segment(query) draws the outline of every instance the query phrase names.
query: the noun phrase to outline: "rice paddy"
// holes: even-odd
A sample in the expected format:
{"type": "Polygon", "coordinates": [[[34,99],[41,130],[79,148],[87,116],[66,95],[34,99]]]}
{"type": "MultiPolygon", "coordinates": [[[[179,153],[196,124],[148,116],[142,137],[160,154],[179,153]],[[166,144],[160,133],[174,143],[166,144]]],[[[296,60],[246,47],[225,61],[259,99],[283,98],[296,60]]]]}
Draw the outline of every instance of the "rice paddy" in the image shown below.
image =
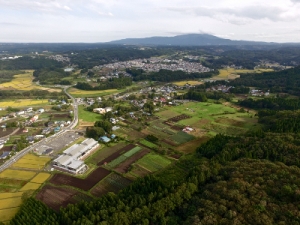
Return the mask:
{"type": "Polygon", "coordinates": [[[22,107],[26,107],[40,105],[44,105],[48,104],[48,100],[44,99],[37,100],[33,99],[24,99],[20,100],[13,100],[9,101],[9,100],[4,101],[0,101],[0,107],[6,108],[4,107],[10,107],[8,106],[15,108],[22,107]]]}
{"type": "Polygon", "coordinates": [[[57,89],[41,87],[33,83],[33,78],[34,80],[33,74],[33,70],[28,70],[23,74],[14,75],[14,79],[12,81],[0,84],[0,89],[3,90],[16,90],[27,91],[35,89],[47,90],[51,92],[60,92],[61,90],[62,89],[57,89]]]}
{"type": "Polygon", "coordinates": [[[203,82],[195,80],[184,80],[186,81],[182,81],[174,82],[172,83],[178,86],[183,86],[187,84],[194,86],[192,85],[198,85],[203,84],[203,82]]]}
{"type": "Polygon", "coordinates": [[[20,207],[16,207],[14,208],[4,209],[0,210],[0,221],[3,222],[11,220],[15,215],[18,212],[19,208],[20,207]]]}
{"type": "Polygon", "coordinates": [[[1,174],[0,172],[0,178],[6,178],[20,180],[28,180],[34,177],[36,173],[31,171],[23,171],[17,170],[8,169],[4,170],[1,174]]]}
{"type": "Polygon", "coordinates": [[[218,75],[212,78],[218,80],[227,79],[235,79],[241,76],[239,75],[241,74],[252,73],[256,73],[271,72],[274,70],[272,69],[256,69],[252,70],[246,69],[242,69],[226,68],[228,69],[223,69],[219,70],[219,75],[218,75]]]}
{"type": "Polygon", "coordinates": [[[0,200],[0,210],[5,209],[17,207],[21,205],[22,201],[21,197],[13,197],[15,198],[1,199],[0,200]]]}
{"type": "Polygon", "coordinates": [[[40,173],[34,177],[31,181],[32,183],[36,183],[41,184],[45,182],[50,176],[50,174],[46,173],[40,173]]]}
{"type": "Polygon", "coordinates": [[[32,154],[28,154],[24,156],[15,163],[12,166],[12,167],[17,168],[33,169],[37,169],[38,170],[43,168],[50,160],[50,158],[46,157],[39,157],[32,154]]]}
{"type": "Polygon", "coordinates": [[[40,184],[30,182],[28,183],[21,188],[20,191],[35,190],[36,190],[42,185],[40,184]]]}
{"type": "Polygon", "coordinates": [[[116,89],[100,90],[88,91],[76,89],[77,88],[72,88],[68,90],[69,93],[75,97],[91,97],[102,96],[114,94],[123,91],[121,90],[116,89]]]}

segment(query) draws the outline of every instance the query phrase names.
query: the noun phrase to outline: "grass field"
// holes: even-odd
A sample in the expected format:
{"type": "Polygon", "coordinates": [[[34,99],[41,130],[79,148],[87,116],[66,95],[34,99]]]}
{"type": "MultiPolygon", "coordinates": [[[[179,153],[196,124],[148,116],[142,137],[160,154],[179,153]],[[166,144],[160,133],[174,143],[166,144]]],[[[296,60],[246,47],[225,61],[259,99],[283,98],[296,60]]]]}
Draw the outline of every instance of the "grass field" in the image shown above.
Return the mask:
{"type": "Polygon", "coordinates": [[[38,174],[29,182],[41,184],[45,182],[50,176],[50,174],[46,173],[40,173],[38,174]]]}
{"type": "Polygon", "coordinates": [[[179,144],[181,144],[185,143],[194,139],[194,137],[193,136],[186,133],[182,131],[179,131],[179,132],[171,137],[171,139],[175,142],[179,144]]]}
{"type": "Polygon", "coordinates": [[[154,153],[151,153],[146,155],[141,159],[136,162],[136,164],[137,164],[143,168],[145,168],[150,171],[153,172],[160,170],[164,168],[170,164],[171,164],[171,161],[168,159],[154,153]]]}
{"type": "Polygon", "coordinates": [[[20,191],[35,190],[40,189],[38,188],[42,185],[40,184],[35,183],[29,182],[21,188],[20,191]]]}
{"type": "Polygon", "coordinates": [[[68,91],[72,96],[77,97],[93,97],[104,96],[113,94],[123,91],[121,90],[115,89],[101,90],[89,91],[81,90],[74,88],[70,88],[68,91]]]}
{"type": "Polygon", "coordinates": [[[100,120],[104,117],[100,114],[94,113],[95,112],[86,111],[84,107],[85,106],[79,106],[78,109],[78,116],[80,121],[85,122],[94,122],[98,120],[100,120]]]}
{"type": "Polygon", "coordinates": [[[187,84],[192,85],[199,85],[204,83],[199,81],[193,80],[186,80],[184,81],[173,82],[173,84],[180,86],[183,86],[187,84]]]}
{"type": "Polygon", "coordinates": [[[0,210],[0,221],[3,222],[11,220],[15,215],[18,212],[19,208],[20,207],[14,207],[16,208],[12,208],[0,210]]]}
{"type": "Polygon", "coordinates": [[[275,70],[271,69],[254,69],[256,70],[240,69],[229,68],[227,69],[223,69],[219,70],[219,75],[216,76],[211,79],[217,79],[215,80],[222,79],[234,79],[238,78],[240,74],[251,73],[256,73],[271,72],[275,70]]]}
{"type": "Polygon", "coordinates": [[[33,99],[24,99],[20,100],[13,100],[9,101],[9,100],[4,101],[0,101],[0,107],[8,107],[8,106],[16,108],[19,107],[23,107],[36,106],[38,105],[43,106],[48,104],[48,100],[44,99],[39,100],[33,99]]]}
{"type": "Polygon", "coordinates": [[[36,89],[46,90],[52,92],[59,92],[62,90],[60,89],[47,88],[38,86],[32,82],[34,78],[33,75],[33,70],[28,70],[23,74],[15,75],[13,80],[9,82],[0,84],[0,89],[3,90],[19,90],[26,91],[36,89]]]}
{"type": "Polygon", "coordinates": [[[0,173],[0,178],[6,178],[20,180],[28,180],[32,178],[37,173],[29,171],[14,170],[10,169],[8,169],[4,170],[4,171],[0,173]]]}

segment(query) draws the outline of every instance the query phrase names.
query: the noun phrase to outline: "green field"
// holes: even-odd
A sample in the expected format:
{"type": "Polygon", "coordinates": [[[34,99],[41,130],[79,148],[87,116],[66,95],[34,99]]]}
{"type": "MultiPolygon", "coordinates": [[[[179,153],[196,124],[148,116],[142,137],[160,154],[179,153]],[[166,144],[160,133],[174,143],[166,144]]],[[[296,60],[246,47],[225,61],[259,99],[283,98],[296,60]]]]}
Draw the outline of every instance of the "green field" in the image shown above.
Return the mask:
{"type": "Polygon", "coordinates": [[[141,144],[147,147],[151,148],[155,148],[159,147],[155,144],[144,139],[140,141],[141,144]]]}
{"type": "Polygon", "coordinates": [[[179,132],[171,137],[171,139],[175,142],[179,144],[181,144],[185,143],[194,139],[194,137],[193,136],[186,133],[182,131],[179,131],[179,132]]]}
{"type": "Polygon", "coordinates": [[[158,155],[154,153],[151,153],[146,155],[135,163],[146,169],[152,172],[154,172],[160,170],[164,168],[170,164],[171,164],[171,161],[168,159],[162,156],[158,155]]]}
{"type": "Polygon", "coordinates": [[[246,113],[242,113],[232,106],[222,104],[218,104],[210,102],[190,102],[177,106],[173,107],[169,107],[165,110],[158,113],[157,114],[160,118],[166,120],[182,114],[188,115],[192,117],[190,118],[181,120],[173,124],[180,126],[190,126],[195,129],[199,129],[195,132],[192,132],[191,135],[195,135],[198,131],[198,136],[200,136],[199,131],[213,132],[218,133],[225,133],[231,135],[239,134],[246,132],[250,128],[256,125],[257,119],[255,116],[255,112],[246,113]]]}
{"type": "Polygon", "coordinates": [[[102,115],[92,112],[85,110],[85,107],[83,106],[79,106],[78,108],[78,112],[79,120],[81,120],[87,122],[94,122],[98,120],[100,120],[104,117],[102,115]]]}
{"type": "Polygon", "coordinates": [[[97,97],[109,95],[115,94],[123,91],[127,89],[122,90],[114,89],[103,90],[91,91],[80,90],[75,88],[71,88],[67,91],[74,97],[97,97]]]}
{"type": "Polygon", "coordinates": [[[111,169],[115,167],[127,159],[141,150],[142,150],[142,148],[138,146],[136,147],[135,147],[127,152],[123,154],[109,163],[108,162],[107,167],[111,169]]]}

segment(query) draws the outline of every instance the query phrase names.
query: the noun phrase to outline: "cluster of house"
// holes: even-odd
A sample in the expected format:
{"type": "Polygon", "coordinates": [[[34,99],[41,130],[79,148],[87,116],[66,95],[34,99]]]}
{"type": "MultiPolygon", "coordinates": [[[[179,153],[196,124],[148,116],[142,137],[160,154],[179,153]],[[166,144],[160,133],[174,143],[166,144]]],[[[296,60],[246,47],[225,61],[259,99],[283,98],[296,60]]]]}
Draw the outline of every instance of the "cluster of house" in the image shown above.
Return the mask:
{"type": "Polygon", "coordinates": [[[250,95],[253,96],[269,96],[270,94],[269,89],[267,92],[263,92],[262,90],[261,90],[254,89],[250,90],[250,95]]]}
{"type": "Polygon", "coordinates": [[[76,104],[80,104],[78,105],[82,104],[92,105],[96,102],[101,102],[102,100],[102,98],[100,97],[96,97],[98,98],[85,98],[87,99],[83,98],[77,98],[74,100],[78,103],[76,104]]]}
{"type": "Polygon", "coordinates": [[[70,62],[70,58],[62,55],[52,55],[47,58],[52,59],[57,61],[60,62],[70,62]]]}
{"type": "Polygon", "coordinates": [[[21,58],[23,56],[10,56],[6,57],[2,57],[1,60],[9,60],[21,58]]]}
{"type": "Polygon", "coordinates": [[[75,144],[70,147],[64,151],[63,150],[63,154],[58,157],[53,161],[53,165],[56,169],[64,171],[75,174],[82,173],[86,170],[87,166],[84,162],[83,159],[86,157],[95,150],[96,150],[99,145],[99,143],[93,139],[91,137],[90,139],[86,139],[80,144],[75,144]]]}
{"type": "Polygon", "coordinates": [[[116,135],[115,134],[111,134],[110,137],[108,137],[105,135],[100,137],[99,140],[100,141],[105,142],[103,143],[107,143],[112,142],[110,141],[116,138],[116,135]]]}
{"type": "Polygon", "coordinates": [[[153,72],[157,72],[162,69],[168,70],[175,71],[181,70],[189,73],[198,72],[209,72],[210,70],[209,68],[205,67],[200,63],[195,62],[191,62],[185,61],[181,59],[177,60],[164,59],[157,57],[151,57],[153,58],[145,59],[139,59],[121,62],[117,62],[103,65],[96,66],[92,69],[99,70],[103,68],[107,68],[115,70],[123,70],[127,68],[133,68],[142,69],[145,71],[153,72]]]}
{"type": "Polygon", "coordinates": [[[29,136],[25,139],[29,142],[27,143],[31,143],[30,144],[34,143],[35,140],[37,140],[41,139],[45,137],[44,135],[37,135],[33,136],[29,136]]]}
{"type": "MultiPolygon", "coordinates": [[[[3,151],[1,155],[0,154],[0,159],[6,159],[11,153],[11,151],[3,151]]],[[[0,140],[0,149],[2,149],[3,148],[5,143],[6,143],[8,139],[4,140],[0,140]]]]}
{"type": "Polygon", "coordinates": [[[49,134],[53,129],[54,133],[56,133],[60,131],[60,129],[71,124],[71,121],[50,121],[47,123],[47,127],[46,127],[42,130],[42,134],[45,135],[49,134]]]}

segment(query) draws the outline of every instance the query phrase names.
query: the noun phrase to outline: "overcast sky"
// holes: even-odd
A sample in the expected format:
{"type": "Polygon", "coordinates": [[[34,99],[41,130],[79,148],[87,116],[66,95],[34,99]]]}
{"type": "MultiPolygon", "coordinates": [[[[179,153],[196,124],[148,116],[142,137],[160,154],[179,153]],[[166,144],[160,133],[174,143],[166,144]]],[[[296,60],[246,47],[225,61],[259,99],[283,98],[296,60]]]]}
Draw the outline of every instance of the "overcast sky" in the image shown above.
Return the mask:
{"type": "Polygon", "coordinates": [[[207,33],[226,38],[237,40],[247,40],[281,42],[300,42],[300,0],[180,0],[0,0],[0,42],[103,42],[131,37],[170,36],[189,33],[207,33]]]}

